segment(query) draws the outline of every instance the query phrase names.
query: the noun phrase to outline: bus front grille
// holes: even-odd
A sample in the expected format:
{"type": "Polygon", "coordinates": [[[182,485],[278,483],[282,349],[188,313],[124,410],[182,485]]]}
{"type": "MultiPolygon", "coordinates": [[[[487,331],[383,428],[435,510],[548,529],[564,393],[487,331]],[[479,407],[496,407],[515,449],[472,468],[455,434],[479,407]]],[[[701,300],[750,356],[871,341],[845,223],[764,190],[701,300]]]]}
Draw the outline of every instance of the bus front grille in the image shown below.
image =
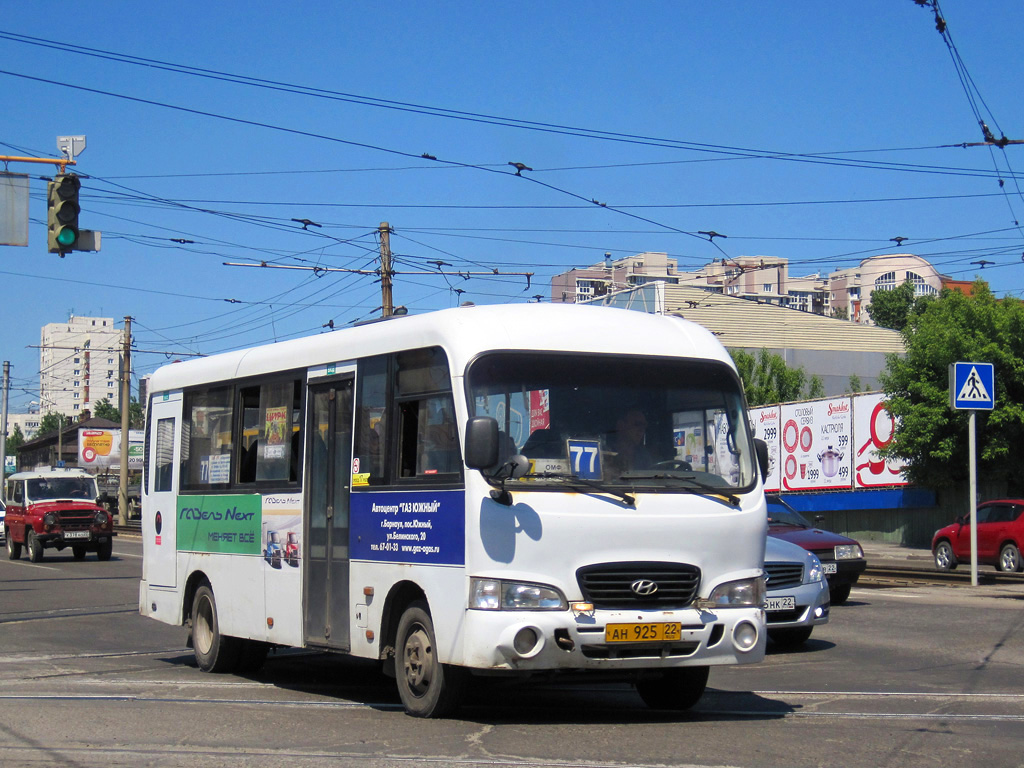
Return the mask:
{"type": "Polygon", "coordinates": [[[687,607],[695,596],[700,584],[701,573],[699,568],[690,564],[659,562],[628,562],[624,563],[607,563],[581,567],[577,572],[577,579],[585,600],[594,604],[595,608],[605,610],[636,609],[677,609],[687,607]]]}

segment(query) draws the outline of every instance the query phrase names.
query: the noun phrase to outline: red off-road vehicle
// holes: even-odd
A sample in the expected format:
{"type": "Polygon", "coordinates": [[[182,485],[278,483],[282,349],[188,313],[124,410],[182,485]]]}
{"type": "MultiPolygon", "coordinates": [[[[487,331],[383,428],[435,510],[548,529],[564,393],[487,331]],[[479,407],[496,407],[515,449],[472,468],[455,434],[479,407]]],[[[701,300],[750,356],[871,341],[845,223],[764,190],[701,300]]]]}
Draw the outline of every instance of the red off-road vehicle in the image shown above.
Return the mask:
{"type": "Polygon", "coordinates": [[[16,473],[8,478],[6,490],[7,505],[4,529],[9,559],[18,560],[24,546],[32,563],[41,560],[45,549],[52,548],[60,550],[70,546],[76,560],[82,560],[88,551],[95,551],[99,560],[109,560],[112,552],[113,526],[110,514],[99,504],[95,478],[82,470],[72,469],[57,469],[16,473]]]}

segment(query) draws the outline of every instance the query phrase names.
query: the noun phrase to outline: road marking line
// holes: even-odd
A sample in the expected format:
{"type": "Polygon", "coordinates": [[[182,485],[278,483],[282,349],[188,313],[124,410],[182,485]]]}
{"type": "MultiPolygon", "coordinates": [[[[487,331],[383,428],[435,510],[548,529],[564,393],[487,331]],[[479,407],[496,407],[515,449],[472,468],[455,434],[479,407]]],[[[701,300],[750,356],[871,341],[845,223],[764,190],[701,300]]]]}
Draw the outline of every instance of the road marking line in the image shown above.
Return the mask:
{"type": "Polygon", "coordinates": [[[6,562],[15,566],[41,568],[47,570],[60,571],[61,569],[53,567],[40,565],[18,560],[13,561],[8,559],[5,561],[0,561],[1,562],[6,562]]]}

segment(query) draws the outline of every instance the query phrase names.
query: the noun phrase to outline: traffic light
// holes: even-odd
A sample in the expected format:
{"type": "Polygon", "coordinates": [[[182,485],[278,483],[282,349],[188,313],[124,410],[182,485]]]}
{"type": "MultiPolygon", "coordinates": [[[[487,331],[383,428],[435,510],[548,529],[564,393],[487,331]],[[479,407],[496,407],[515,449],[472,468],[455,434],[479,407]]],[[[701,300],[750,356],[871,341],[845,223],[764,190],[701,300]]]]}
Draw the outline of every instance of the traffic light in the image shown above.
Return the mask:
{"type": "Polygon", "coordinates": [[[80,210],[79,201],[80,180],[75,174],[60,174],[48,183],[48,251],[52,253],[61,253],[73,250],[78,243],[79,235],[79,226],[78,221],[80,210]]]}

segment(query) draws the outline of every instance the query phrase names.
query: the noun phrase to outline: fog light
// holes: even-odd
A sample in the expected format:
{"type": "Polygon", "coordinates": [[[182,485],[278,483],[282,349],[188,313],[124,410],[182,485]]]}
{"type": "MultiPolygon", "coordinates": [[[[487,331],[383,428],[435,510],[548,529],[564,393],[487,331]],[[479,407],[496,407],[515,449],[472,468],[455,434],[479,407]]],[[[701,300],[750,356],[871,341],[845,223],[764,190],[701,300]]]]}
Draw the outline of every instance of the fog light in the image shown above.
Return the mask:
{"type": "Polygon", "coordinates": [[[539,638],[537,633],[532,627],[526,627],[519,630],[516,634],[513,643],[513,647],[517,653],[525,656],[531,652],[537,644],[539,638]]]}
{"type": "Polygon", "coordinates": [[[736,625],[733,632],[733,638],[735,647],[742,652],[748,652],[756,646],[758,638],[758,632],[755,626],[751,622],[743,621],[736,625]]]}

